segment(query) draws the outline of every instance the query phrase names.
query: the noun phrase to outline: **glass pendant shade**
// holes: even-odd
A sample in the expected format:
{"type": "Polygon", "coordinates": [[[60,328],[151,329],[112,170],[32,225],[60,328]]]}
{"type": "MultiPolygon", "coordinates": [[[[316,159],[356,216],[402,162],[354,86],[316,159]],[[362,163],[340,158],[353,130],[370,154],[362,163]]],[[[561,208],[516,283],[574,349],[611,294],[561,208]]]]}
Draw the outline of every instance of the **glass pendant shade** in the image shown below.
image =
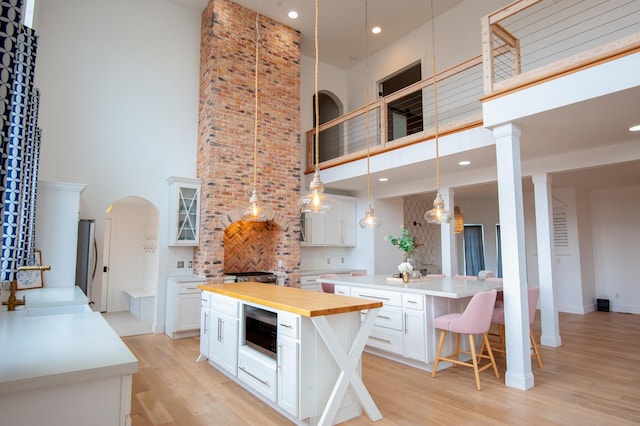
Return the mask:
{"type": "Polygon", "coordinates": [[[457,234],[461,233],[464,229],[464,218],[458,206],[454,206],[454,232],[457,234]]]}
{"type": "Polygon", "coordinates": [[[444,202],[439,191],[438,191],[433,203],[433,208],[425,213],[424,218],[428,223],[438,225],[444,223],[449,223],[451,219],[451,213],[445,209],[444,202]]]}
{"type": "Polygon", "coordinates": [[[380,218],[376,217],[373,209],[370,202],[364,216],[361,220],[360,218],[359,224],[361,228],[366,229],[377,228],[381,226],[381,222],[380,218]]]}
{"type": "Polygon", "coordinates": [[[320,178],[320,173],[318,169],[316,169],[313,180],[311,181],[310,186],[309,193],[299,200],[298,205],[302,213],[319,213],[324,214],[330,212],[336,203],[324,193],[324,186],[320,178]]]}
{"type": "Polygon", "coordinates": [[[254,189],[249,201],[250,203],[249,207],[244,210],[242,214],[242,220],[254,222],[264,222],[268,220],[269,216],[269,212],[258,204],[258,199],[256,190],[254,189]]]}

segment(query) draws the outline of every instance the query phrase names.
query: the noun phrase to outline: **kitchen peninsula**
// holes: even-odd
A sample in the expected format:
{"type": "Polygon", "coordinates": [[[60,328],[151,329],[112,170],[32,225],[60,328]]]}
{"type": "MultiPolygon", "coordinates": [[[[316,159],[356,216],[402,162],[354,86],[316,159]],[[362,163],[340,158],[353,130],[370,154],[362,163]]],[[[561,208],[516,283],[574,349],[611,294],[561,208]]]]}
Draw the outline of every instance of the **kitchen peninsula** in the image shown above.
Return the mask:
{"type": "Polygon", "coordinates": [[[361,355],[378,312],[382,306],[382,302],[327,294],[300,289],[249,282],[245,283],[201,285],[202,293],[201,359],[206,358],[212,365],[296,424],[305,425],[330,425],[361,416],[363,408],[371,421],[381,420],[382,416],[361,380],[361,355]]]}
{"type": "MultiPolygon", "coordinates": [[[[375,324],[367,342],[366,351],[416,368],[431,371],[436,353],[436,333],[433,324],[436,317],[455,312],[462,312],[472,296],[481,291],[502,288],[502,283],[498,282],[444,278],[423,278],[405,283],[399,278],[392,278],[384,275],[324,278],[317,281],[334,284],[336,294],[381,301],[385,306],[378,312],[375,324]]],[[[454,337],[449,334],[443,348],[443,353],[450,353],[454,344],[454,337]]],[[[438,369],[450,367],[450,363],[439,363],[438,369]]]]}

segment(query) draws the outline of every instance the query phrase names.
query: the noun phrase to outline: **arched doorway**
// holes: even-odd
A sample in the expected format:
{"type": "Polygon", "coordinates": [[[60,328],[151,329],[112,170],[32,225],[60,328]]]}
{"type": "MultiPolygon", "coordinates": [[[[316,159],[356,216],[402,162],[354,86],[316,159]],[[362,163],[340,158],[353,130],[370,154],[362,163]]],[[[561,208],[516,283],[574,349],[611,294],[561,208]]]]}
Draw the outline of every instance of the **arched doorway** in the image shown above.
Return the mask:
{"type": "MultiPolygon", "coordinates": [[[[344,149],[344,144],[342,140],[342,135],[341,126],[336,126],[323,131],[320,135],[319,158],[321,162],[340,157],[345,154],[344,149]]],[[[339,100],[333,93],[326,91],[319,91],[318,98],[319,120],[321,125],[343,115],[343,108],[342,104],[339,100]]],[[[316,126],[316,116],[315,111],[316,105],[314,94],[313,101],[313,125],[316,126]]]]}
{"type": "Polygon", "coordinates": [[[136,316],[130,314],[130,296],[126,293],[135,290],[144,290],[153,295],[158,294],[159,256],[157,244],[158,234],[158,210],[147,200],[137,197],[127,197],[117,201],[110,206],[105,215],[105,228],[103,258],[102,297],[105,302],[104,307],[105,317],[120,336],[152,332],[152,326],[155,315],[155,300],[145,300],[145,309],[136,316]]]}

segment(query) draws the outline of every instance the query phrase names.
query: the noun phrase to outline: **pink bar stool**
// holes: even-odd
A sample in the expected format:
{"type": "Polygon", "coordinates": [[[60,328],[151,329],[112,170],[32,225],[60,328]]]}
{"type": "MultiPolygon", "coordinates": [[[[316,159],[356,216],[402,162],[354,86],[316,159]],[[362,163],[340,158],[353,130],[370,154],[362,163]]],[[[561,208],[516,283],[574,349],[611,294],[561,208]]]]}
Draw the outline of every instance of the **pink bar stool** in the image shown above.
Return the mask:
{"type": "Polygon", "coordinates": [[[489,340],[488,335],[497,292],[493,290],[476,293],[471,299],[463,313],[452,313],[435,318],[434,327],[441,330],[437,353],[432,372],[432,377],[436,377],[438,362],[443,361],[450,362],[456,365],[463,365],[474,369],[477,390],[481,390],[479,372],[492,367],[497,379],[499,375],[489,340]],[[441,353],[447,331],[457,334],[454,353],[444,358],[441,353]],[[477,352],[474,339],[474,335],[483,335],[483,346],[487,348],[488,355],[484,355],[483,351],[477,352]],[[459,349],[460,334],[467,334],[469,339],[470,352],[459,349]],[[472,359],[471,363],[459,360],[459,352],[471,354],[472,359]],[[488,358],[491,362],[479,368],[479,358],[488,358]]]}
{"type": "MultiPolygon", "coordinates": [[[[334,293],[335,289],[335,285],[330,283],[321,282],[321,287],[323,292],[328,293],[334,293]]],[[[336,278],[338,274],[324,274],[319,276],[320,279],[325,278],[336,278]]]]}

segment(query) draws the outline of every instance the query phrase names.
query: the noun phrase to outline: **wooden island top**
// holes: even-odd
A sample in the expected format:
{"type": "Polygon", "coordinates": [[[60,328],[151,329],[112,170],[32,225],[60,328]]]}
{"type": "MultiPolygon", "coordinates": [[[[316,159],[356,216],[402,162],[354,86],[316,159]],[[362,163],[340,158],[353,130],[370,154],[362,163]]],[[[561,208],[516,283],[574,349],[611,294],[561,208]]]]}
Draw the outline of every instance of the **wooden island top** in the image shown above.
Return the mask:
{"type": "Polygon", "coordinates": [[[244,283],[212,284],[197,286],[204,291],[208,291],[245,301],[308,317],[332,315],[383,307],[382,302],[359,298],[312,291],[303,289],[251,282],[244,283]]]}

